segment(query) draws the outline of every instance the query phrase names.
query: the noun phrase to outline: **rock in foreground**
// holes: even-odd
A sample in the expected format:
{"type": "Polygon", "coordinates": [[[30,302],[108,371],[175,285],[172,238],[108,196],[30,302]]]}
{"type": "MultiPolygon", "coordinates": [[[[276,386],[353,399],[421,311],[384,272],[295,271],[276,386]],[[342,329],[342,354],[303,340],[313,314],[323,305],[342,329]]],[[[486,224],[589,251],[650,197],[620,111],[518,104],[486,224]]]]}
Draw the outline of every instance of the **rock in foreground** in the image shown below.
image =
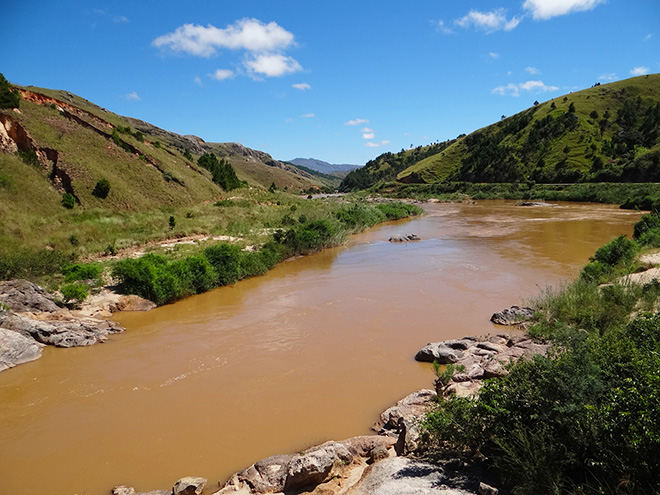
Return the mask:
{"type": "Polygon", "coordinates": [[[0,372],[17,365],[38,359],[41,355],[41,348],[43,345],[38,343],[34,340],[19,333],[8,329],[0,328],[0,372]]]}
{"type": "Polygon", "coordinates": [[[504,325],[514,325],[531,320],[534,316],[534,309],[529,307],[520,307],[515,305],[500,312],[497,312],[492,315],[490,321],[497,324],[504,325]]]}

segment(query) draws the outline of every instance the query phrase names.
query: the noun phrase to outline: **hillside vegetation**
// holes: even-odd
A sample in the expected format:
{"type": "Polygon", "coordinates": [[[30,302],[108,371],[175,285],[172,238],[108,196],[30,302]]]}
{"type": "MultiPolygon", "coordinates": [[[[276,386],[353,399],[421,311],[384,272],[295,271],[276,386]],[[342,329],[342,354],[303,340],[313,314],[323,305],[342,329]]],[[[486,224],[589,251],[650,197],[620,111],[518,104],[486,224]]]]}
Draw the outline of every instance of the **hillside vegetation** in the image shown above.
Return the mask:
{"type": "Polygon", "coordinates": [[[653,74],[601,85],[539,103],[524,111],[484,128],[452,140],[394,154],[387,152],[346,177],[341,186],[342,190],[365,189],[381,181],[398,181],[402,183],[434,184],[452,182],[493,183],[535,182],[541,183],[608,182],[660,182],[660,75],[653,74]]]}
{"type": "Polygon", "coordinates": [[[2,78],[6,85],[2,87],[3,104],[0,110],[0,258],[6,259],[19,253],[52,252],[72,252],[80,256],[136,245],[155,239],[203,233],[223,233],[232,220],[218,214],[211,204],[235,195],[247,196],[249,204],[257,206],[268,187],[298,193],[325,186],[322,180],[293,166],[277,161],[265,153],[247,148],[237,143],[207,143],[194,136],[180,136],[147,123],[117,115],[69,92],[34,88],[13,88],[2,78]]]}

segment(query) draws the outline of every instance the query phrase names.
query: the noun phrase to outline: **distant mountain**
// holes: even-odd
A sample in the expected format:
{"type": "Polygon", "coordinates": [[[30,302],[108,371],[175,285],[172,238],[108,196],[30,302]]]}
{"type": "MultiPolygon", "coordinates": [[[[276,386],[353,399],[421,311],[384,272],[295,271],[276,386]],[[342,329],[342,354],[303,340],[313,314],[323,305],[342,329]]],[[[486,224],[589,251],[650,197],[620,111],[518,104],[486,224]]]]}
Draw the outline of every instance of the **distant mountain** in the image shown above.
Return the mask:
{"type": "Polygon", "coordinates": [[[303,158],[296,158],[287,162],[297,166],[301,166],[327,174],[332,174],[338,172],[346,172],[354,170],[360,167],[360,165],[346,164],[333,164],[320,160],[312,158],[305,159],[303,158]]]}
{"type": "Polygon", "coordinates": [[[507,182],[568,183],[581,182],[660,182],[660,74],[651,74],[602,85],[598,83],[591,88],[557,97],[542,103],[536,102],[528,109],[467,135],[463,134],[454,139],[424,147],[383,154],[347,175],[339,189],[344,191],[368,188],[379,182],[423,183],[468,182],[478,183],[507,182]]]}

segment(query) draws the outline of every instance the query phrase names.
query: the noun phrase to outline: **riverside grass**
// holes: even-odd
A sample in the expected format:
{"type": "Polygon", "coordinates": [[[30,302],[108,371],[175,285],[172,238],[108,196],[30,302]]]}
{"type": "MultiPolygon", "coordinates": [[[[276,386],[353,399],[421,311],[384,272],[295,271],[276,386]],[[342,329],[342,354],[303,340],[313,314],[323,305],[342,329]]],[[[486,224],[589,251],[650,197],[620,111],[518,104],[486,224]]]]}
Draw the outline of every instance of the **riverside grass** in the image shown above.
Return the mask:
{"type": "Polygon", "coordinates": [[[619,282],[621,275],[640,269],[635,253],[649,249],[649,233],[660,234],[660,216],[653,214],[645,217],[635,225],[635,240],[618,238],[599,248],[590,262],[608,266],[609,270],[596,282],[585,269],[578,279],[554,290],[547,290],[531,304],[536,310],[536,322],[529,331],[531,336],[552,341],[555,345],[548,357],[539,356],[509,366],[507,376],[486,381],[478,396],[473,398],[441,397],[424,424],[425,445],[423,451],[431,458],[457,456],[473,462],[482,462],[498,476],[500,484],[518,495],[545,494],[636,494],[660,493],[660,285],[656,280],[643,286],[619,282]]]}

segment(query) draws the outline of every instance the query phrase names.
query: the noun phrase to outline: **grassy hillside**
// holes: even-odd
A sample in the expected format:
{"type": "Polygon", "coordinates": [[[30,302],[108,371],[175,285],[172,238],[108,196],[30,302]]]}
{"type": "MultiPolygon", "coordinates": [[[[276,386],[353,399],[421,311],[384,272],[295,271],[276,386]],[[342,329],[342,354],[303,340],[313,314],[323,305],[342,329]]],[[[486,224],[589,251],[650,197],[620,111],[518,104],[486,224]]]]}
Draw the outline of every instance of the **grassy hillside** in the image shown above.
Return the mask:
{"type": "Polygon", "coordinates": [[[660,74],[653,74],[593,87],[538,104],[520,113],[455,140],[394,154],[382,155],[365,167],[363,172],[349,174],[342,184],[342,190],[367,188],[382,180],[397,180],[404,183],[481,182],[509,182],[570,183],[580,181],[607,182],[637,182],[660,181],[660,74]]]}
{"type": "Polygon", "coordinates": [[[271,184],[294,193],[323,185],[322,180],[292,166],[275,160],[265,153],[247,148],[237,143],[207,143],[194,136],[181,136],[140,121],[119,116],[71,93],[31,88],[17,88],[21,95],[19,109],[0,109],[0,259],[21,252],[31,256],[44,250],[72,253],[83,257],[113,247],[120,248],[169,237],[203,233],[224,234],[232,221],[213,207],[214,203],[237,195],[248,198],[251,204],[258,205],[271,184]],[[229,192],[216,184],[210,171],[198,164],[198,160],[204,153],[212,153],[233,166],[239,179],[249,186],[229,192]],[[100,181],[110,186],[106,195],[96,188],[100,181]],[[169,217],[174,217],[175,226],[170,226],[169,217]],[[69,209],[63,205],[70,200],[69,209]]]}

